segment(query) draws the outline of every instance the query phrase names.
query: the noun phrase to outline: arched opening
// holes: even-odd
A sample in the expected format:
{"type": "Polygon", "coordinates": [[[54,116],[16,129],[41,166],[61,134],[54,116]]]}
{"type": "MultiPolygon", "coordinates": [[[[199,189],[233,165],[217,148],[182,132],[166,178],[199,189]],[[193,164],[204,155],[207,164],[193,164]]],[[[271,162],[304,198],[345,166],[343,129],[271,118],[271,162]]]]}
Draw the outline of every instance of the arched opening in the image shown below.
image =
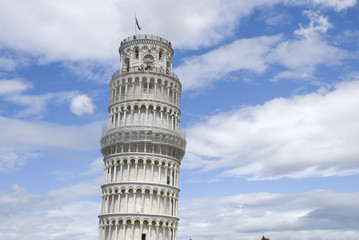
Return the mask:
{"type": "Polygon", "coordinates": [[[128,58],[126,58],[124,64],[125,62],[125,67],[127,72],[129,72],[130,68],[130,59],[128,58]]]}
{"type": "Polygon", "coordinates": [[[136,47],[134,50],[135,59],[139,59],[139,49],[136,47]]]}
{"type": "Polygon", "coordinates": [[[152,69],[152,65],[154,61],[154,60],[153,56],[148,54],[148,56],[147,54],[144,58],[145,68],[145,70],[150,70],[152,69]]]}

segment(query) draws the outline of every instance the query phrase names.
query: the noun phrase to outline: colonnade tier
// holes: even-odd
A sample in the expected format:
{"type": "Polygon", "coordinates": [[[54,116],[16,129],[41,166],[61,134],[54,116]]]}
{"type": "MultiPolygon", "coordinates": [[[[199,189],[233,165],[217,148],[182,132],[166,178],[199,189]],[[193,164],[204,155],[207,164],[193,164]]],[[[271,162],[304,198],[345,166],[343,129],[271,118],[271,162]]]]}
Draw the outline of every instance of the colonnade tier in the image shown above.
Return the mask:
{"type": "Polygon", "coordinates": [[[170,196],[176,198],[178,198],[178,194],[179,190],[178,187],[166,185],[162,185],[147,183],[143,183],[139,185],[137,182],[130,182],[126,183],[114,183],[106,184],[102,185],[102,196],[109,195],[116,195],[120,193],[127,193],[134,192],[142,194],[146,193],[151,194],[157,195],[158,194],[165,196],[170,196]]]}
{"type": "Polygon", "coordinates": [[[134,102],[129,102],[113,105],[109,110],[108,125],[108,129],[124,126],[151,126],[164,128],[175,131],[182,131],[179,127],[180,119],[180,113],[179,109],[166,105],[162,104],[155,105],[154,103],[138,101],[132,101],[134,102]]]}
{"type": "Polygon", "coordinates": [[[105,164],[104,184],[112,183],[125,182],[136,182],[141,183],[145,182],[155,184],[160,184],[178,187],[179,164],[175,163],[166,165],[167,164],[162,164],[157,160],[153,161],[140,158],[138,161],[134,158],[128,158],[130,159],[121,161],[119,160],[113,163],[109,164],[105,164]]]}
{"type": "Polygon", "coordinates": [[[156,240],[160,239],[165,240],[176,240],[177,223],[178,219],[168,217],[148,216],[144,216],[132,215],[130,214],[126,216],[99,216],[99,240],[104,240],[137,239],[156,240]]]}
{"type": "Polygon", "coordinates": [[[178,190],[167,191],[163,189],[161,190],[152,188],[151,190],[147,188],[143,192],[141,188],[136,190],[132,188],[124,189],[126,188],[116,188],[110,193],[104,193],[102,196],[102,205],[101,214],[125,214],[129,213],[133,214],[137,213],[142,214],[173,216],[177,217],[178,195],[178,190]]]}
{"type": "Polygon", "coordinates": [[[167,167],[171,168],[178,169],[181,162],[177,159],[165,157],[157,156],[151,156],[147,154],[140,154],[130,155],[124,154],[126,155],[108,156],[104,158],[104,164],[105,170],[106,172],[106,168],[114,166],[117,164],[117,166],[121,164],[126,164],[129,162],[133,162],[137,163],[141,161],[144,162],[150,162],[151,165],[155,165],[155,166],[159,165],[163,167],[167,167]]]}
{"type": "Polygon", "coordinates": [[[165,74],[157,73],[150,73],[139,71],[135,71],[128,73],[122,73],[113,78],[110,82],[110,107],[114,104],[122,101],[126,101],[138,99],[146,100],[147,99],[153,101],[166,103],[174,106],[179,109],[180,105],[181,89],[182,87],[180,83],[176,78],[169,76],[165,74]]]}

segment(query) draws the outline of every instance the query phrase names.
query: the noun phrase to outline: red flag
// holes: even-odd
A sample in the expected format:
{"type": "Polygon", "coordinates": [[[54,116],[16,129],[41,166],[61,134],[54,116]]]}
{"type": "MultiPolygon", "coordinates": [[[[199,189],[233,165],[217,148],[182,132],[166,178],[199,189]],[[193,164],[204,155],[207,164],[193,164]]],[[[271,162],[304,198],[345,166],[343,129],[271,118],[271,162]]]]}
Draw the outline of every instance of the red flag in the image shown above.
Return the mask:
{"type": "Polygon", "coordinates": [[[137,17],[135,17],[136,23],[137,26],[140,31],[141,29],[138,22],[137,17]]]}

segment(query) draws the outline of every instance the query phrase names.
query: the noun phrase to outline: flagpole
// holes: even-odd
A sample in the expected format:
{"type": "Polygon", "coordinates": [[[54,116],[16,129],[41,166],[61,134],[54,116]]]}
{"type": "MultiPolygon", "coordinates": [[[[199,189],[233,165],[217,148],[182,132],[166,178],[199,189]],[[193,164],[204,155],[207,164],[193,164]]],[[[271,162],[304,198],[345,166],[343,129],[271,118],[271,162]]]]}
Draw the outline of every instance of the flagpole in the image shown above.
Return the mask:
{"type": "Polygon", "coordinates": [[[137,32],[136,23],[136,12],[135,15],[135,25],[134,23],[135,31],[135,36],[137,36],[137,32]]]}

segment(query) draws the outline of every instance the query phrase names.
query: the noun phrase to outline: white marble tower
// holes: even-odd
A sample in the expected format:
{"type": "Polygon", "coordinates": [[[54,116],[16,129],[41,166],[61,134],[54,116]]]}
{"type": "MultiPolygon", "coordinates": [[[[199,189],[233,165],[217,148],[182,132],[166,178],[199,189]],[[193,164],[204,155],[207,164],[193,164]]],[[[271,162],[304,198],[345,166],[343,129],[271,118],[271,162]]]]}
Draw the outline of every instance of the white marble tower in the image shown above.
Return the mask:
{"type": "Polygon", "coordinates": [[[170,42],[160,37],[149,35],[135,35],[122,41],[119,50],[121,61],[121,70],[114,73],[110,82],[110,98],[108,126],[104,126],[101,141],[101,151],[104,157],[105,175],[102,187],[102,209],[99,218],[99,240],[176,240],[176,232],[179,220],[177,216],[178,202],[178,178],[180,164],[185,152],[185,133],[179,128],[180,116],[180,108],[181,84],[178,78],[172,71],[172,59],[174,52],[170,42]]]}

